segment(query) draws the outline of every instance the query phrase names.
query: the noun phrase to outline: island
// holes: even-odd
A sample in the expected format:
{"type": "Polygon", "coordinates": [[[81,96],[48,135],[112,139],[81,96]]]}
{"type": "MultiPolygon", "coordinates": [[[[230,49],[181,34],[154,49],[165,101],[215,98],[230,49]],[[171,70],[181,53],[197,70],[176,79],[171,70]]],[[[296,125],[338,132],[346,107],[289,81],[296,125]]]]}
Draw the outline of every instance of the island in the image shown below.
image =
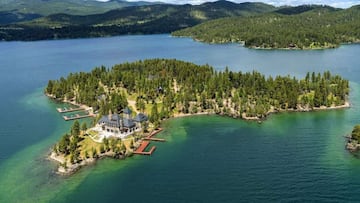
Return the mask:
{"type": "Polygon", "coordinates": [[[349,82],[338,75],[333,75],[328,71],[321,73],[307,73],[303,79],[299,79],[289,76],[265,76],[256,71],[244,73],[232,71],[227,68],[223,71],[217,71],[209,65],[198,65],[188,62],[171,59],[150,59],[129,63],[118,64],[109,69],[103,66],[95,68],[89,73],[82,72],[69,74],[66,78],[62,77],[58,80],[50,80],[45,90],[45,94],[53,99],[76,106],[72,107],[59,108],[58,112],[67,112],[82,109],[87,113],[71,116],[64,116],[64,120],[75,120],[70,132],[64,135],[52,149],[51,158],[60,162],[59,172],[70,173],[75,171],[80,167],[94,162],[98,159],[104,157],[124,158],[136,154],[150,154],[156,149],[152,148],[148,152],[144,151],[151,141],[164,141],[153,136],[161,130],[161,121],[174,117],[193,115],[215,114],[249,120],[262,120],[272,113],[295,111],[306,111],[332,109],[349,107],[348,97],[349,93],[349,82]],[[80,125],[76,119],[85,116],[94,116],[94,121],[88,129],[85,123],[80,125]]]}

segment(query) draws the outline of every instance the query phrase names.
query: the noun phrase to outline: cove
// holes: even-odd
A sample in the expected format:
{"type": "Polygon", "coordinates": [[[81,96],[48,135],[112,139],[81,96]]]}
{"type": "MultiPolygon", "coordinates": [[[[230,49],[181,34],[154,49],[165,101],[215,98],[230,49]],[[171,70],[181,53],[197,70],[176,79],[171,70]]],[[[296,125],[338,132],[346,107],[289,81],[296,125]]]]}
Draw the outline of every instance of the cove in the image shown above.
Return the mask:
{"type": "Polygon", "coordinates": [[[333,201],[338,202],[359,201],[360,169],[360,161],[345,150],[345,134],[350,132],[354,124],[359,123],[359,75],[360,61],[356,59],[360,51],[360,45],[346,45],[337,49],[305,51],[263,50],[250,50],[235,44],[225,45],[209,45],[195,42],[186,38],[173,38],[167,35],[152,35],[148,36],[127,36],[107,38],[30,42],[0,42],[0,92],[2,96],[0,102],[1,120],[0,137],[0,202],[111,202],[115,201],[164,202],[197,202],[302,201],[333,201]],[[308,113],[289,113],[274,115],[260,125],[256,123],[215,116],[200,116],[168,120],[164,125],[165,131],[158,136],[166,138],[167,143],[157,144],[158,149],[152,157],[133,157],[124,161],[107,159],[81,170],[73,176],[67,178],[54,175],[55,165],[45,159],[49,149],[69,127],[71,123],[65,122],[55,110],[57,105],[43,96],[42,90],[49,79],[55,79],[76,71],[89,71],[95,66],[104,65],[108,67],[117,63],[149,58],[174,58],[193,62],[199,64],[209,64],[222,71],[226,66],[233,70],[250,71],[254,69],[267,75],[285,75],[304,76],[307,71],[321,72],[328,69],[335,74],[339,74],[351,81],[351,109],[308,113]]]}

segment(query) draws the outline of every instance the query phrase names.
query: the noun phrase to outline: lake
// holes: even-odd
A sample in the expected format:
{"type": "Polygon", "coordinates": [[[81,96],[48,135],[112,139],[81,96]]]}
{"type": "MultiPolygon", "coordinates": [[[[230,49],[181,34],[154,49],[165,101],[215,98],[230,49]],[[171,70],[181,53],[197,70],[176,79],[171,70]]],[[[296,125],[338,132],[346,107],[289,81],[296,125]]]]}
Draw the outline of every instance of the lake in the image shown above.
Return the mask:
{"type": "Polygon", "coordinates": [[[28,42],[0,42],[0,123],[0,202],[183,202],[292,202],[296,201],[337,202],[360,201],[360,160],[345,150],[345,135],[351,132],[353,125],[360,123],[360,72],[360,45],[344,45],[337,49],[321,50],[256,50],[248,49],[236,44],[214,45],[199,43],[187,38],[174,38],[168,35],[140,35],[105,38],[28,42]],[[64,121],[55,109],[57,105],[43,95],[43,90],[49,79],[57,79],[72,72],[89,71],[95,67],[103,65],[109,68],[114,64],[146,59],[151,58],[174,58],[201,64],[210,64],[220,71],[227,67],[231,70],[246,72],[256,70],[266,75],[290,75],[303,78],[308,71],[322,72],[328,70],[350,80],[351,91],[350,96],[351,108],[324,112],[298,113],[288,113],[273,115],[261,124],[217,116],[199,116],[167,120],[164,124],[165,130],[158,136],[166,139],[167,143],[156,143],[157,149],[151,157],[135,156],[122,161],[109,159],[101,160],[96,164],[82,169],[71,177],[63,177],[55,174],[56,164],[46,159],[47,154],[52,146],[68,130],[72,123],[64,121]]]}

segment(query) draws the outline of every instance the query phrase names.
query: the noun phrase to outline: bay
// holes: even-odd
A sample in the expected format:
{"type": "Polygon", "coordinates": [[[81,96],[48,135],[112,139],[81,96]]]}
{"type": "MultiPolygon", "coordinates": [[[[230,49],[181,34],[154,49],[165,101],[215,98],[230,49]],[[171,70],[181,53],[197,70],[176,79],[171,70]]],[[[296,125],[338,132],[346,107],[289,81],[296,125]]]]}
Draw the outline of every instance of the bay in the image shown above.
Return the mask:
{"type": "Polygon", "coordinates": [[[282,201],[289,202],[297,201],[342,202],[360,201],[360,160],[346,151],[344,135],[351,132],[353,125],[359,123],[359,103],[360,61],[356,59],[360,52],[360,45],[344,45],[337,49],[304,51],[296,50],[250,50],[236,44],[212,45],[195,42],[187,38],[173,38],[167,35],[150,35],[146,36],[127,36],[106,38],[29,42],[0,42],[0,123],[0,202],[116,202],[120,201],[137,202],[274,202],[282,201]],[[57,165],[45,159],[52,145],[69,129],[71,123],[63,121],[61,117],[55,110],[57,104],[48,99],[42,94],[42,90],[49,79],[57,79],[72,72],[89,71],[94,67],[104,65],[110,68],[113,64],[150,58],[174,58],[193,62],[199,64],[209,64],[222,71],[227,65],[231,70],[246,72],[256,70],[267,75],[292,75],[302,77],[309,71],[321,72],[327,70],[351,80],[351,109],[306,113],[289,113],[273,115],[266,121],[260,124],[216,116],[200,116],[168,120],[164,124],[165,130],[160,136],[166,139],[167,143],[156,143],[157,150],[152,157],[135,157],[122,161],[107,159],[99,162],[95,165],[84,168],[71,177],[62,177],[53,173],[57,165]]]}

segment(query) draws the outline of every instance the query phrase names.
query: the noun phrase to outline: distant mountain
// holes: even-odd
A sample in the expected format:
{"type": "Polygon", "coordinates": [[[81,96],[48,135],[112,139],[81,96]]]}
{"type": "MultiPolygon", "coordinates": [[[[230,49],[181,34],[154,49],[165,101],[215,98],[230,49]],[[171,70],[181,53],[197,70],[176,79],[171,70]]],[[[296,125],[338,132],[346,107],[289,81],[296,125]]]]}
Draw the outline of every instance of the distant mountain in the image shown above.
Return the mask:
{"type": "Polygon", "coordinates": [[[221,43],[238,42],[243,43],[246,47],[257,48],[275,49],[279,48],[302,49],[308,49],[331,48],[339,46],[339,44],[344,43],[360,42],[360,6],[355,6],[348,9],[337,9],[326,6],[315,6],[303,6],[287,8],[282,8],[274,12],[264,14],[251,17],[239,17],[225,18],[208,21],[190,28],[185,29],[174,32],[173,35],[191,37],[197,40],[210,43],[221,43]]]}
{"type": "Polygon", "coordinates": [[[102,2],[94,0],[0,0],[0,12],[7,12],[27,14],[36,14],[44,16],[59,13],[71,14],[76,15],[85,15],[101,13],[114,9],[130,6],[150,5],[155,3],[141,1],[137,2],[130,2],[119,0],[111,0],[107,2],[102,2]]]}
{"type": "Polygon", "coordinates": [[[261,3],[241,3],[239,4],[226,1],[219,1],[206,3],[199,5],[176,5],[164,4],[140,6],[128,7],[112,10],[102,14],[96,14],[83,16],[79,15],[56,14],[36,19],[31,21],[5,27],[0,34],[0,39],[9,40],[36,40],[58,38],[98,37],[126,34],[144,34],[167,33],[184,28],[193,26],[206,21],[219,18],[233,16],[250,16],[273,11],[277,8],[273,6],[261,3]]]}
{"type": "Polygon", "coordinates": [[[24,23],[24,25],[32,26],[53,27],[76,26],[82,25],[85,26],[115,26],[145,25],[150,24],[156,26],[160,26],[156,24],[166,24],[172,27],[188,27],[208,20],[232,16],[246,16],[273,11],[275,7],[261,3],[242,3],[238,4],[226,1],[218,1],[220,2],[206,3],[199,5],[192,5],[188,4],[184,5],[177,5],[165,4],[130,7],[125,7],[120,9],[112,10],[102,14],[97,14],[84,16],[63,14],[56,14],[37,19],[33,21],[24,23]]]}

